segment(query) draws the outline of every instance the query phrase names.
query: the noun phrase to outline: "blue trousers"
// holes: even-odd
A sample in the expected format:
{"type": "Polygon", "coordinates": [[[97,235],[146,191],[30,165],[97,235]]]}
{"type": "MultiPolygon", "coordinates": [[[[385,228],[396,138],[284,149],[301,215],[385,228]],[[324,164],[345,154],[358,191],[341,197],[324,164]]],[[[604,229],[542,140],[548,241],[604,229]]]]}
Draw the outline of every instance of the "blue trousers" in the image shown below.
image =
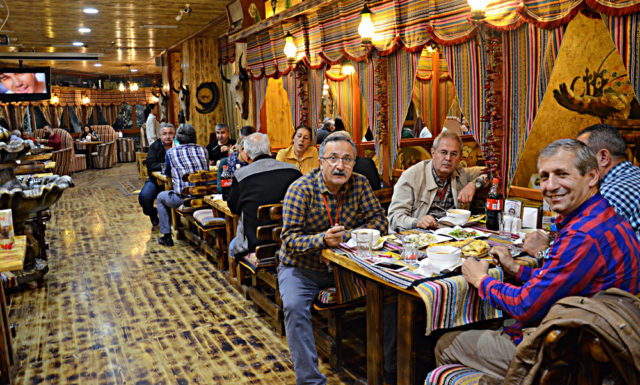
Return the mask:
{"type": "Polygon", "coordinates": [[[138,199],[139,203],[142,208],[144,214],[148,216],[153,220],[158,218],[158,214],[157,210],[154,206],[154,202],[156,199],[159,192],[158,186],[149,180],[147,180],[141,190],[139,194],[138,199]]]}
{"type": "MultiPolygon", "coordinates": [[[[318,272],[306,269],[280,264],[278,268],[278,279],[283,306],[285,327],[287,340],[295,371],[297,385],[326,385],[326,377],[318,371],[318,357],[314,339],[311,321],[311,308],[313,300],[321,289],[334,285],[333,273],[318,272]]],[[[384,306],[383,326],[384,330],[384,368],[386,373],[395,377],[397,357],[397,308],[396,303],[384,306]]]]}
{"type": "Polygon", "coordinates": [[[158,194],[157,199],[157,205],[159,221],[159,229],[161,234],[167,234],[171,233],[171,218],[170,209],[179,207],[182,204],[183,200],[181,197],[172,190],[170,191],[163,191],[158,194]]]}

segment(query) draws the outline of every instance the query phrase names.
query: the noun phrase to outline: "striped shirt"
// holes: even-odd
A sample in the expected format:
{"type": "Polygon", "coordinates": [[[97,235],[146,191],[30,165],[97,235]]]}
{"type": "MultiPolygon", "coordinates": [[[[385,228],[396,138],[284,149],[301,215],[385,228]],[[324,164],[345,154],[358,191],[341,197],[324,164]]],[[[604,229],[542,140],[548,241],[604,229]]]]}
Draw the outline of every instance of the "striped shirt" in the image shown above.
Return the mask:
{"type": "Polygon", "coordinates": [[[283,207],[283,230],[281,235],[282,245],[279,253],[279,257],[283,264],[318,271],[326,271],[326,266],[320,262],[321,250],[326,247],[324,240],[324,232],[331,227],[331,222],[344,226],[347,231],[360,227],[378,229],[384,235],[387,231],[387,223],[384,212],[367,179],[361,175],[354,172],[348,181],[342,188],[338,196],[333,195],[326,186],[320,169],[317,168],[306,173],[292,184],[285,195],[283,207]],[[330,213],[328,215],[323,196],[326,200],[330,213]]]}
{"type": "Polygon", "coordinates": [[[479,290],[479,295],[490,302],[494,307],[504,310],[519,322],[505,330],[518,344],[522,338],[522,328],[538,325],[555,302],[569,296],[591,296],[600,291],[612,287],[616,287],[634,294],[640,292],[640,245],[628,221],[623,217],[615,213],[614,208],[597,192],[565,218],[557,217],[558,234],[555,239],[548,258],[544,262],[541,268],[534,269],[521,265],[516,279],[522,282],[521,286],[501,282],[488,276],[483,277],[479,290]]]}
{"type": "Polygon", "coordinates": [[[174,192],[181,196],[183,187],[193,185],[190,183],[182,181],[182,176],[186,174],[209,169],[206,149],[200,145],[194,144],[183,144],[167,150],[165,157],[165,170],[170,169],[174,192]]]}
{"type": "Polygon", "coordinates": [[[633,165],[629,160],[618,164],[611,169],[604,177],[601,181],[600,188],[600,192],[605,199],[613,206],[616,212],[627,219],[640,240],[640,167],[633,165]]]}

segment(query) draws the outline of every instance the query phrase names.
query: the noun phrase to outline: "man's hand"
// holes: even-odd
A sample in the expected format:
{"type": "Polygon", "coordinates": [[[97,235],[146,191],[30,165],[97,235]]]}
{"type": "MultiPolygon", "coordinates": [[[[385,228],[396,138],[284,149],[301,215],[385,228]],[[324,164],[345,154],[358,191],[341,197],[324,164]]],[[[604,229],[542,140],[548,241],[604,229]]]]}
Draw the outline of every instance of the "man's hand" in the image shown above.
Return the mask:
{"type": "Polygon", "coordinates": [[[437,222],[435,218],[433,216],[429,215],[425,215],[418,221],[417,226],[419,228],[427,229],[432,228],[437,228],[437,222]]]}
{"type": "Polygon", "coordinates": [[[470,182],[461,190],[460,191],[457,198],[459,203],[462,204],[466,204],[471,202],[476,191],[476,188],[474,182],[470,182]]]}
{"type": "Polygon", "coordinates": [[[536,231],[526,235],[523,244],[523,250],[528,254],[534,257],[538,251],[546,249],[549,245],[549,241],[548,236],[545,232],[541,230],[536,231]]]}
{"type": "Polygon", "coordinates": [[[335,225],[327,230],[324,235],[324,241],[328,247],[335,247],[339,245],[342,241],[345,234],[345,230],[344,226],[339,225],[335,225]]]}
{"type": "Polygon", "coordinates": [[[465,279],[472,285],[477,288],[479,287],[482,279],[487,274],[489,266],[486,261],[478,260],[472,257],[468,257],[465,261],[462,266],[462,273],[465,279]]]}
{"type": "Polygon", "coordinates": [[[227,152],[229,150],[229,146],[225,145],[224,145],[220,147],[220,151],[223,152],[227,152]]]}
{"type": "Polygon", "coordinates": [[[515,276],[518,272],[520,268],[520,264],[516,263],[510,252],[506,246],[499,245],[491,248],[489,252],[493,259],[496,264],[500,264],[502,268],[505,273],[511,276],[515,276]]]}

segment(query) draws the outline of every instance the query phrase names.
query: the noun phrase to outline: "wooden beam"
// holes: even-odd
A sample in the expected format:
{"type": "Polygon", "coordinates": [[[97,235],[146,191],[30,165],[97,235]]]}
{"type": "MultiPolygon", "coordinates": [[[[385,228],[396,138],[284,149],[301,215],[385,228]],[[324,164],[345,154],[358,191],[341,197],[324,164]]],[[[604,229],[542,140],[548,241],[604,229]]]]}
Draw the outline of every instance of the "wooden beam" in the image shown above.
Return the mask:
{"type": "Polygon", "coordinates": [[[224,24],[227,24],[227,19],[226,15],[213,20],[201,29],[188,36],[174,44],[159,54],[161,55],[167,53],[174,50],[177,50],[182,44],[191,39],[197,37],[202,34],[208,32],[208,30],[215,27],[219,27],[224,24]]]}
{"type": "Polygon", "coordinates": [[[324,5],[328,5],[338,1],[336,0],[306,0],[280,12],[275,15],[268,18],[259,23],[253,25],[237,33],[230,35],[228,39],[230,43],[246,39],[248,37],[264,30],[280,24],[285,21],[303,14],[311,10],[324,5]]]}

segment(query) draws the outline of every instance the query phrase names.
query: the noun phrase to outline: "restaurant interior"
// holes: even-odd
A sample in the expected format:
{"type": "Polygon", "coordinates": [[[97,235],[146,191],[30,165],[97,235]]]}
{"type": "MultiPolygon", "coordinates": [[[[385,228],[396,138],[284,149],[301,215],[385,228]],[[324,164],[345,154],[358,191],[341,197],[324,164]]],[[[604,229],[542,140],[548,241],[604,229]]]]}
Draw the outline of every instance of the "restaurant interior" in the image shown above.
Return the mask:
{"type": "MultiPolygon", "coordinates": [[[[12,225],[12,246],[0,250],[1,291],[0,384],[292,384],[297,380],[288,345],[276,269],[281,235],[270,227],[257,237],[270,245],[236,261],[229,254],[229,243],[235,237],[239,218],[220,197],[213,183],[220,176],[215,165],[194,177],[204,184],[192,192],[188,205],[171,211],[173,248],[157,244],[158,228],[150,225],[137,197],[149,176],[171,191],[172,179],[155,170],[150,176],[145,162],[150,144],[145,133],[149,106],[159,105],[157,121],[194,126],[199,146],[216,141],[216,124],[226,123],[234,140],[247,125],[268,136],[273,155],[291,145],[296,125],[310,126],[313,144],[325,119],[340,117],[355,144],[357,156],[372,159],[381,182],[374,192],[386,215],[398,179],[409,167],[431,158],[434,139],[445,130],[462,137],[461,167],[482,166],[516,213],[509,235],[483,228],[489,184],[478,190],[468,208],[472,214],[461,222],[485,242],[455,247],[486,257],[493,241],[514,246],[524,230],[549,229],[556,214],[543,202],[537,165],[539,152],[556,139],[573,138],[585,127],[602,122],[617,128],[625,140],[627,160],[640,166],[640,13],[640,1],[562,0],[551,3],[539,0],[185,0],[120,0],[0,0],[0,122],[4,127],[0,140],[0,225],[6,208],[12,225]],[[45,87],[26,93],[3,78],[32,73],[45,87]],[[8,140],[15,130],[35,139],[34,147],[8,140]],[[45,125],[62,139],[57,150],[39,140],[48,137],[45,125]],[[97,134],[98,140],[82,140],[85,125],[97,134]]],[[[346,243],[321,254],[332,263],[336,286],[321,291],[313,305],[313,327],[320,369],[329,384],[478,384],[482,373],[463,367],[439,372],[433,355],[436,342],[446,331],[494,327],[508,316],[480,297],[455,266],[424,277],[417,260],[398,271],[364,263],[346,243]],[[397,303],[397,376],[392,383],[383,378],[383,305],[397,303]]],[[[548,348],[560,353],[545,362],[533,383],[616,384],[597,377],[614,370],[599,344],[580,340],[574,346],[550,341],[548,348]],[[580,382],[587,365],[593,382],[580,382]]],[[[383,235],[383,251],[404,259],[405,242],[413,242],[423,258],[435,236],[411,230],[403,236],[383,235]]],[[[282,231],[282,204],[274,204],[257,213],[282,231]]],[[[501,267],[491,267],[488,275],[503,280],[501,267]]],[[[521,264],[537,266],[535,258],[522,257],[521,264]]]]}

